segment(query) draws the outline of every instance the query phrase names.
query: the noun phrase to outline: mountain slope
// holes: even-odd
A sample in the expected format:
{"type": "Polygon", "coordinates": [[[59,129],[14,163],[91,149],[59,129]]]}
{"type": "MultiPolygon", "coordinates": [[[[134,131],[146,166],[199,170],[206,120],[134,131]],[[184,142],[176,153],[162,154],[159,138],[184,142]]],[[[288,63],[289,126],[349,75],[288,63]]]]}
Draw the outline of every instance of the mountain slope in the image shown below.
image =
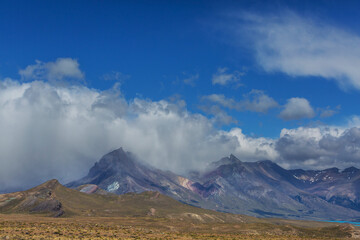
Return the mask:
{"type": "Polygon", "coordinates": [[[74,188],[86,184],[94,184],[109,192],[117,194],[122,194],[131,192],[140,193],[146,191],[156,191],[182,201],[190,203],[195,203],[200,201],[203,199],[195,192],[193,192],[192,186],[193,182],[188,179],[175,174],[169,171],[162,171],[146,165],[137,160],[134,155],[129,152],[125,152],[121,147],[103,156],[90,170],[87,176],[77,181],[72,182],[66,185],[67,187],[74,188]]]}
{"type": "Polygon", "coordinates": [[[213,169],[209,170],[197,177],[199,182],[198,186],[202,189],[210,189],[202,194],[209,201],[217,202],[218,210],[230,212],[254,215],[258,216],[296,218],[309,219],[324,219],[328,220],[345,219],[359,219],[360,213],[336,204],[332,204],[313,192],[306,191],[306,188],[300,188],[302,181],[296,178],[291,171],[286,170],[271,161],[247,162],[242,162],[234,156],[232,154],[229,158],[225,158],[213,164],[213,169]]]}
{"type": "Polygon", "coordinates": [[[337,169],[329,169],[321,171],[287,170],[270,161],[248,162],[242,162],[233,155],[221,159],[213,163],[202,173],[193,172],[186,178],[167,171],[162,171],[146,165],[137,160],[132,154],[120,148],[102,157],[90,170],[87,176],[77,181],[67,184],[68,187],[75,188],[85,184],[95,184],[109,192],[117,194],[122,194],[132,192],[139,193],[145,191],[156,191],[171,197],[182,202],[199,207],[225,212],[262,217],[277,217],[299,219],[332,220],[356,220],[360,219],[359,205],[360,173],[356,168],[350,168],[341,172],[337,169]]]}
{"type": "Polygon", "coordinates": [[[95,239],[144,238],[177,238],[182,239],[182,234],[187,239],[197,238],[207,239],[211,238],[232,239],[236,238],[253,239],[254,236],[269,239],[311,239],[341,239],[353,236],[359,236],[359,232],[353,227],[349,225],[319,222],[312,222],[277,219],[259,219],[247,216],[224,213],[193,207],[182,203],[156,192],[131,193],[119,195],[104,192],[95,185],[87,185],[79,186],[80,191],[64,187],[56,180],[52,180],[26,191],[0,195],[0,224],[2,228],[0,232],[0,237],[19,239],[66,238],[70,237],[95,239]],[[44,218],[44,216],[61,217],[56,219],[52,218],[44,218]],[[164,231],[169,233],[164,235],[164,231]]]}
{"type": "Polygon", "coordinates": [[[291,174],[298,180],[298,186],[305,191],[320,197],[328,202],[345,207],[359,211],[360,209],[360,170],[354,167],[350,167],[342,171],[336,168],[332,168],[324,170],[311,171],[297,170],[290,170],[291,174]]]}
{"type": "Polygon", "coordinates": [[[226,214],[204,209],[198,208],[181,203],[169,197],[163,195],[157,192],[144,192],[140,194],[132,193],[122,195],[93,193],[89,194],[64,187],[56,180],[50,180],[48,182],[26,191],[0,195],[0,213],[38,214],[48,216],[61,217],[80,216],[103,217],[155,217],[173,219],[180,219],[204,223],[213,222],[245,222],[252,219],[251,217],[231,214],[226,214]]]}

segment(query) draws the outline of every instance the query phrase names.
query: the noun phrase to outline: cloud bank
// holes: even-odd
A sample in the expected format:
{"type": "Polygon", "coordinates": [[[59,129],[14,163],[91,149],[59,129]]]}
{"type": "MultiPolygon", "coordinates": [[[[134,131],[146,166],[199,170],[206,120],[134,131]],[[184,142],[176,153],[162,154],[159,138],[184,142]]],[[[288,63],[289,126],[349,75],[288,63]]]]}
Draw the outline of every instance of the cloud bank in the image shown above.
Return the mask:
{"type": "Polygon", "coordinates": [[[0,185],[2,189],[22,189],[35,185],[52,178],[58,178],[64,183],[85,175],[90,167],[104,154],[121,146],[127,150],[133,152],[141,159],[157,167],[174,171],[180,173],[192,169],[202,168],[208,163],[233,153],[246,160],[276,159],[277,154],[274,148],[274,140],[265,138],[252,138],[243,134],[241,129],[235,128],[229,131],[222,131],[215,128],[213,121],[199,114],[194,114],[187,111],[185,102],[181,100],[173,102],[163,100],[157,101],[136,98],[128,101],[121,94],[120,90],[116,88],[105,91],[100,91],[82,86],[61,86],[41,81],[35,81],[23,83],[13,80],[7,79],[0,82],[0,151],[1,166],[0,171],[0,185]]]}
{"type": "Polygon", "coordinates": [[[285,165],[302,167],[311,166],[316,168],[339,167],[359,166],[360,152],[360,128],[356,127],[352,127],[347,129],[334,127],[326,128],[305,128],[301,127],[297,129],[283,129],[279,138],[276,144],[276,149],[285,165]]]}

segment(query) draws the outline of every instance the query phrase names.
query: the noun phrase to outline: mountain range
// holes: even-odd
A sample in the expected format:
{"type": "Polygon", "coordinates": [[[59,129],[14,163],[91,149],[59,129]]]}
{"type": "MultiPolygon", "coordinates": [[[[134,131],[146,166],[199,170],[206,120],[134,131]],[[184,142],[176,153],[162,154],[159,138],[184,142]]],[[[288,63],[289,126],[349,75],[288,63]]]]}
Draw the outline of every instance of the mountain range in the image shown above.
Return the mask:
{"type": "Polygon", "coordinates": [[[90,170],[87,176],[65,185],[73,189],[86,184],[91,184],[114,194],[137,193],[149,191],[155,191],[168,196],[186,204],[222,212],[241,214],[259,217],[277,217],[295,219],[324,220],[346,220],[356,221],[360,219],[360,170],[354,167],[348,168],[342,171],[336,168],[321,170],[286,170],[270,160],[254,162],[243,162],[231,155],[211,164],[207,169],[201,172],[192,172],[185,176],[181,176],[169,171],[159,170],[140,161],[131,153],[120,148],[103,156],[90,170]]]}
{"type": "Polygon", "coordinates": [[[5,194],[0,194],[0,214],[2,230],[0,234],[0,238],[9,239],[27,239],[60,238],[64,238],[109,239],[138,238],[165,239],[233,239],[241,237],[241,239],[276,239],[346,239],[360,236],[356,228],[348,224],[280,219],[259,218],[243,215],[219,212],[192,206],[182,203],[160,193],[151,191],[144,191],[140,193],[127,193],[119,195],[106,191],[94,184],[87,184],[79,186],[75,189],[68,188],[60,184],[57,180],[53,179],[31,189],[24,191],[5,194]]]}
{"type": "Polygon", "coordinates": [[[138,194],[134,193],[130,193],[119,195],[113,194],[105,191],[95,185],[86,185],[80,186],[76,189],[67,188],[59,183],[55,178],[31,189],[24,191],[5,194],[0,194],[0,213],[11,214],[33,214],[42,216],[59,217],[149,217],[176,219],[184,221],[194,221],[203,223],[220,222],[246,222],[256,220],[251,217],[224,213],[198,208],[185,204],[179,202],[158,192],[152,192],[146,191],[138,194]]]}

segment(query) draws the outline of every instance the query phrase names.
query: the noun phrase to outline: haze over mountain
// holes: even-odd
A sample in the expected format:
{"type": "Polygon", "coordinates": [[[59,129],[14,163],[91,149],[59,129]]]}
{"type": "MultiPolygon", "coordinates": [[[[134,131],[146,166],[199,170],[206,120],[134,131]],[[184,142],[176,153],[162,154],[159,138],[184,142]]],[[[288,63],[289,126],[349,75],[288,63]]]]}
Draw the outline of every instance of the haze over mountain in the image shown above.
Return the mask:
{"type": "Polygon", "coordinates": [[[287,170],[268,160],[255,162],[242,162],[233,155],[212,163],[204,172],[190,172],[187,177],[178,175],[169,171],[162,171],[147,165],[136,159],[135,155],[120,148],[105,155],[91,168],[87,176],[77,181],[72,182],[66,185],[73,188],[86,184],[95,184],[111,193],[122,194],[132,192],[138,193],[146,191],[156,191],[188,204],[200,207],[219,211],[265,217],[277,217],[299,219],[338,220],[355,220],[360,219],[360,170],[353,167],[341,171],[336,168],[321,170],[287,170]]]}

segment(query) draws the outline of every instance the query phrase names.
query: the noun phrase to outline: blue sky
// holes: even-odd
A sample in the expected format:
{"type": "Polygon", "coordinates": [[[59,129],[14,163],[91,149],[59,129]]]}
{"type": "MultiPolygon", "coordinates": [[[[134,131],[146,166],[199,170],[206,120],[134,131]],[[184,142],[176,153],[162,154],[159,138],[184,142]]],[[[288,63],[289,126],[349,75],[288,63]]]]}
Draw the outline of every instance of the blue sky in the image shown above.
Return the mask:
{"type": "Polygon", "coordinates": [[[336,83],[317,76],[292,76],[279,71],[267,72],[257,63],[254,51],[249,45],[246,33],[238,36],[226,28],[235,28],[239,21],[229,18],[230,13],[239,16],[245,13],[277,16],[289,11],[302,17],[321,21],[327,24],[358,34],[356,11],[358,3],[349,1],[345,5],[337,1],[220,1],[155,1],[150,3],[145,1],[37,1],[33,2],[23,1],[1,2],[1,9],[0,70],[1,76],[18,78],[18,71],[36,60],[45,62],[52,61],[60,57],[76,58],[86,75],[86,83],[88,87],[104,90],[111,87],[115,82],[102,80],[102,75],[118,72],[129,77],[122,77],[122,91],[127,98],[141,96],[155,100],[163,99],[178,94],[187,102],[188,110],[199,112],[200,99],[203,95],[220,94],[239,100],[247,93],[254,89],[262,90],[281,105],[285,104],[287,99],[294,97],[306,98],[314,109],[327,107],[334,109],[340,104],[341,108],[334,116],[327,118],[313,117],[315,118],[285,121],[277,117],[281,108],[273,109],[266,114],[247,111],[230,111],[229,113],[239,124],[221,125],[225,128],[239,125],[245,133],[276,138],[283,127],[295,127],[299,125],[330,124],[341,124],[351,115],[357,114],[357,108],[352,104],[359,101],[358,90],[350,88],[345,91],[339,88],[336,83]],[[239,82],[241,87],[212,85],[212,76],[220,68],[229,68],[228,72],[238,71],[242,73],[239,82]],[[193,86],[184,83],[183,80],[196,76],[193,86]]]}
{"type": "MultiPolygon", "coordinates": [[[[18,138],[29,139],[31,147],[15,158],[16,165],[9,164],[9,168],[24,165],[31,169],[31,163],[24,163],[20,158],[34,152],[34,159],[47,159],[61,150],[76,167],[73,173],[60,172],[58,178],[70,180],[77,174],[81,173],[106,151],[122,146],[137,153],[159,167],[184,170],[183,161],[190,167],[233,153],[247,160],[271,159],[286,167],[321,167],[358,165],[360,155],[359,110],[357,104],[360,100],[360,34],[358,10],[359,1],[53,1],[1,1],[0,6],[0,74],[1,82],[0,101],[2,105],[0,127],[15,136],[13,142],[5,140],[8,150],[0,148],[0,158],[11,158],[10,150],[30,145],[26,140],[19,144],[18,138]],[[41,152],[41,145],[50,140],[57,143],[48,147],[48,153],[41,152]],[[71,146],[67,144],[76,132],[78,138],[71,146]],[[192,150],[192,141],[205,143],[192,150]],[[128,139],[135,136],[145,140],[140,143],[128,139]],[[351,154],[345,147],[349,140],[352,145],[351,154]],[[336,146],[339,154],[331,151],[331,146],[336,146]],[[219,148],[217,152],[208,151],[215,146],[219,148]],[[194,155],[183,155],[192,151],[199,151],[194,155]],[[150,150],[148,144],[153,141],[154,145],[150,150]],[[77,143],[85,139],[84,146],[77,143]],[[161,159],[171,159],[166,164],[161,159]],[[53,128],[62,130],[51,132],[53,128]]],[[[37,176],[36,180],[52,176],[54,170],[49,170],[45,175],[37,176]]],[[[48,168],[58,166],[52,161],[48,168]]]]}

